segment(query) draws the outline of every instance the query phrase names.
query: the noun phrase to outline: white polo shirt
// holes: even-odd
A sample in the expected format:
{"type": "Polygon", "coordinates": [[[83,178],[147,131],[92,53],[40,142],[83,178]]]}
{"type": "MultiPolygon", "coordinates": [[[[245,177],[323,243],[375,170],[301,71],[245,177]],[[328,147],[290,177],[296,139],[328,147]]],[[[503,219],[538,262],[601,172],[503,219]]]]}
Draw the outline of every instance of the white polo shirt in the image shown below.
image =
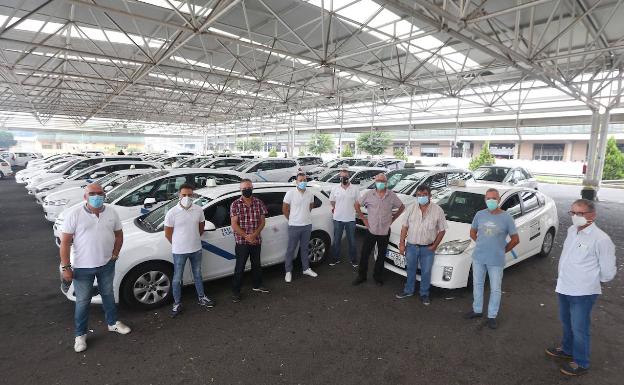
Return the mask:
{"type": "Polygon", "coordinates": [[[333,216],[334,220],[342,222],[350,222],[355,221],[356,212],[355,211],[355,203],[359,198],[359,188],[351,184],[349,184],[345,189],[341,184],[332,188],[329,198],[331,202],[335,202],[335,206],[333,216]]]}
{"type": "Polygon", "coordinates": [[[164,226],[173,228],[172,243],[172,254],[184,254],[196,252],[202,248],[199,230],[199,223],[204,222],[205,218],[202,208],[194,204],[189,209],[185,209],[178,203],[166,213],[164,221],[164,226]]]}
{"type": "Polygon", "coordinates": [[[93,268],[103,266],[111,260],[115,239],[114,231],[122,230],[122,225],[119,216],[112,207],[105,205],[99,215],[97,216],[89,210],[85,204],[74,208],[66,215],[62,227],[62,233],[73,234],[73,240],[72,249],[73,251],[71,263],[74,268],[93,268]]]}
{"type": "Polygon", "coordinates": [[[284,197],[283,202],[289,204],[290,208],[290,213],[288,222],[289,226],[304,226],[312,224],[311,217],[310,206],[314,201],[314,194],[308,190],[301,191],[296,188],[287,192],[284,197]]]}
{"type": "Polygon", "coordinates": [[[615,277],[617,269],[616,264],[615,247],[609,236],[595,225],[593,223],[579,232],[577,226],[571,226],[568,231],[559,262],[556,292],[564,295],[577,296],[601,294],[601,282],[608,282],[615,277]]]}

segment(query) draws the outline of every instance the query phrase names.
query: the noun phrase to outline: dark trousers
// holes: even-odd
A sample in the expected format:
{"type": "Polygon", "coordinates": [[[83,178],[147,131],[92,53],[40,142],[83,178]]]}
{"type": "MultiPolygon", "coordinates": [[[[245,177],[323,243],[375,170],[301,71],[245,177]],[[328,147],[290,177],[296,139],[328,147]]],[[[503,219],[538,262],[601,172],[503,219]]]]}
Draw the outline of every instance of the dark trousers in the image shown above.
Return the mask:
{"type": "Polygon", "coordinates": [[[254,245],[240,244],[236,243],[235,248],[236,261],[232,289],[234,294],[240,294],[245,267],[248,257],[251,261],[251,267],[253,288],[260,288],[262,285],[262,279],[260,255],[261,253],[261,245],[254,245]]]}
{"type": "Polygon", "coordinates": [[[374,267],[373,278],[377,281],[382,281],[384,266],[384,261],[389,240],[389,234],[385,235],[376,235],[367,231],[362,248],[359,266],[359,276],[366,279],[368,270],[368,260],[376,244],[378,252],[374,267]]]}

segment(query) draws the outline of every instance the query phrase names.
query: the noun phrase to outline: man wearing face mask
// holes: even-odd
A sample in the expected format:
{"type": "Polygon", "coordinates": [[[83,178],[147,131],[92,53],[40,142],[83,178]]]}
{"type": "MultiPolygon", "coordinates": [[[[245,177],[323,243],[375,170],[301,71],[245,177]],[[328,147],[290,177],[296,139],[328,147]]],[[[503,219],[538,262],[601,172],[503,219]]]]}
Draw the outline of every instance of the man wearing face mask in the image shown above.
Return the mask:
{"type": "Polygon", "coordinates": [[[502,290],[502,281],[505,262],[505,254],[511,251],[520,242],[513,217],[499,207],[500,197],[498,190],[491,188],[486,191],[485,197],[486,209],[479,211],[473,219],[470,232],[470,237],[476,244],[472,255],[473,293],[473,310],[465,314],[463,318],[470,319],[482,317],[484,284],[487,273],[489,278],[490,288],[490,295],[488,309],[487,326],[491,329],[497,329],[496,319],[500,305],[502,290]],[[506,241],[509,236],[510,240],[506,241]]]}
{"type": "Polygon", "coordinates": [[[85,204],[72,209],[65,217],[63,224],[60,248],[60,255],[63,280],[68,283],[72,281],[76,299],[75,306],[75,341],[74,348],[76,352],[81,352],[87,349],[88,312],[93,292],[93,285],[96,278],[107,325],[109,331],[121,334],[127,334],[131,331],[129,327],[118,320],[113,288],[115,264],[123,243],[122,225],[118,216],[112,207],[104,206],[105,193],[99,184],[90,184],[86,186],[84,196],[85,204]],[[73,250],[72,259],[70,264],[70,250],[73,250]]]}
{"type": "Polygon", "coordinates": [[[559,261],[556,291],[559,302],[559,314],[562,325],[563,335],[561,346],[545,349],[548,355],[566,360],[559,371],[570,376],[577,376],[588,373],[590,361],[590,325],[592,308],[598,296],[601,292],[601,282],[609,282],[615,277],[617,269],[616,264],[615,247],[609,236],[594,223],[596,214],[594,202],[580,198],[572,204],[570,212],[572,223],[568,230],[559,261]]]}
{"type": "Polygon", "coordinates": [[[349,256],[350,261],[353,267],[358,267],[355,244],[355,211],[354,206],[359,197],[359,189],[350,183],[348,170],[344,169],[339,172],[340,180],[340,185],[333,187],[329,198],[332,205],[333,213],[334,235],[334,242],[332,246],[332,259],[328,266],[334,266],[341,262],[340,254],[340,250],[343,231],[346,231],[348,244],[349,256]]]}
{"type": "Polygon", "coordinates": [[[393,221],[401,215],[405,208],[402,202],[393,191],[387,189],[387,179],[385,174],[381,173],[375,176],[375,189],[367,191],[356,203],[354,207],[359,217],[363,222],[367,229],[367,233],[362,247],[358,273],[358,277],[353,281],[353,285],[359,285],[367,280],[368,262],[374,247],[377,246],[378,255],[375,264],[373,278],[378,285],[383,285],[383,275],[384,263],[390,232],[390,227],[393,221]],[[364,216],[361,210],[361,206],[366,207],[368,216],[364,216]]]}
{"type": "Polygon", "coordinates": [[[403,219],[399,245],[399,252],[407,257],[407,280],[403,292],[396,295],[396,298],[401,299],[413,296],[415,289],[416,274],[418,265],[420,264],[421,276],[420,288],[419,292],[422,303],[427,306],[430,304],[429,293],[431,278],[431,271],[434,259],[435,251],[442,240],[448,227],[444,212],[441,207],[431,201],[431,191],[429,186],[423,184],[418,186],[416,192],[417,204],[412,205],[403,219]]]}
{"type": "Polygon", "coordinates": [[[214,307],[215,303],[204,294],[203,279],[201,268],[202,254],[201,236],[204,232],[205,220],[203,210],[197,205],[193,204],[194,190],[193,186],[185,183],[179,187],[179,202],[166,213],[164,221],[165,236],[172,246],[172,253],[174,265],[172,288],[174,302],[170,316],[175,317],[182,312],[181,299],[181,289],[183,273],[187,259],[191,261],[191,268],[199,305],[208,308],[214,307]]]}
{"type": "Polygon", "coordinates": [[[282,210],[284,215],[288,221],[288,244],[285,257],[285,281],[290,283],[292,280],[293,259],[299,245],[300,251],[300,256],[303,270],[303,274],[312,277],[317,277],[317,274],[309,267],[308,244],[310,239],[312,226],[311,217],[311,213],[314,203],[314,194],[307,190],[306,174],[300,172],[297,175],[296,181],[297,185],[295,189],[287,192],[284,196],[282,210]]]}
{"type": "Polygon", "coordinates": [[[253,292],[269,293],[268,289],[262,286],[261,258],[260,260],[262,239],[260,235],[265,225],[265,217],[269,213],[264,203],[253,195],[253,186],[251,180],[247,179],[243,179],[240,184],[241,193],[241,197],[232,203],[230,210],[231,224],[236,243],[235,247],[236,261],[232,288],[233,294],[232,298],[233,302],[240,302],[241,298],[241,289],[244,271],[247,259],[251,259],[251,269],[253,284],[253,292]]]}

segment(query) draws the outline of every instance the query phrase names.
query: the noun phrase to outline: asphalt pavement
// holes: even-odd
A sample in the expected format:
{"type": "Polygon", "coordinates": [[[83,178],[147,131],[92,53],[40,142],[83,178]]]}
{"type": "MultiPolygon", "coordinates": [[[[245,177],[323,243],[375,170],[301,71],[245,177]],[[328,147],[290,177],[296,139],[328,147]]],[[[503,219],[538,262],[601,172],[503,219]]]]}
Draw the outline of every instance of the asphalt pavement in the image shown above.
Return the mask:
{"type": "MultiPolygon", "coordinates": [[[[617,248],[619,273],[615,280],[603,286],[604,293],[597,302],[592,317],[592,367],[589,375],[574,380],[559,374],[557,362],[544,356],[544,348],[556,344],[561,335],[554,289],[557,263],[566,228],[571,224],[566,213],[581,189],[575,186],[542,185],[539,189],[556,199],[561,223],[552,254],[546,259],[532,258],[506,270],[498,330],[490,330],[477,320],[465,321],[461,315],[471,308],[472,295],[469,289],[451,290],[433,289],[431,306],[425,308],[416,297],[397,301],[393,296],[401,290],[405,279],[386,271],[384,287],[376,286],[371,279],[359,287],[350,285],[355,273],[349,264],[318,266],[319,278],[313,279],[296,272],[292,284],[284,283],[282,265],[264,270],[265,284],[273,291],[269,294],[251,293],[248,275],[240,304],[230,302],[230,278],[205,283],[207,293],[217,301],[217,307],[207,311],[195,305],[194,288],[184,288],[185,313],[171,320],[168,307],[146,312],[119,309],[120,318],[134,329],[131,334],[123,336],[107,332],[99,306],[92,306],[87,352],[78,354],[73,351],[73,304],[59,293],[58,252],[53,240],[51,224],[44,220],[41,209],[14,180],[1,180],[0,189],[0,384],[369,384],[533,384],[572,384],[621,385],[624,356],[624,266],[622,221],[624,210],[620,192],[613,192],[598,202],[599,226],[612,236],[617,248]]],[[[363,238],[358,234],[358,247],[363,238]]]]}

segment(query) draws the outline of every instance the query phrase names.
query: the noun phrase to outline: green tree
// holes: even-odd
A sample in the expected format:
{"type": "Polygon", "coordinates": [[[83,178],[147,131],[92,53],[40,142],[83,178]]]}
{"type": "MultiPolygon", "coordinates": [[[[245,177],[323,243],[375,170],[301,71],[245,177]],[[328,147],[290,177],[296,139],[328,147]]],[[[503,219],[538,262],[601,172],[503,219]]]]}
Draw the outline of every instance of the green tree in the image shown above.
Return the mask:
{"type": "Polygon", "coordinates": [[[319,155],[323,153],[327,153],[331,151],[334,147],[334,141],[332,135],[325,133],[315,133],[311,138],[307,145],[307,150],[316,155],[319,155]]]}
{"type": "Polygon", "coordinates": [[[341,154],[341,157],[351,157],[353,156],[353,152],[351,148],[351,146],[347,145],[344,149],[341,154]]]}
{"type": "Polygon", "coordinates": [[[372,155],[381,155],[390,144],[392,139],[389,133],[382,131],[369,131],[371,132],[360,133],[357,137],[356,141],[359,148],[364,151],[372,155]]]}
{"type": "Polygon", "coordinates": [[[407,155],[406,155],[404,150],[402,149],[397,149],[395,150],[394,150],[393,154],[395,158],[400,159],[407,161],[408,160],[407,155]]]}
{"type": "Polygon", "coordinates": [[[479,167],[483,165],[495,164],[495,158],[489,150],[489,142],[486,141],[483,146],[480,153],[476,158],[472,158],[469,164],[469,170],[475,170],[479,167]]]}
{"type": "Polygon", "coordinates": [[[5,131],[0,131],[0,148],[8,148],[13,146],[17,144],[17,142],[14,138],[13,134],[11,132],[5,131]]]}
{"type": "Polygon", "coordinates": [[[277,157],[277,152],[275,148],[271,148],[269,152],[268,157],[277,157]]]}
{"type": "Polygon", "coordinates": [[[603,170],[602,178],[606,180],[624,179],[624,155],[619,149],[616,142],[615,137],[608,138],[605,157],[605,162],[603,170]]]}
{"type": "Polygon", "coordinates": [[[263,143],[261,139],[259,138],[250,138],[247,140],[243,140],[236,142],[236,149],[239,151],[261,151],[263,148],[263,143]]]}

